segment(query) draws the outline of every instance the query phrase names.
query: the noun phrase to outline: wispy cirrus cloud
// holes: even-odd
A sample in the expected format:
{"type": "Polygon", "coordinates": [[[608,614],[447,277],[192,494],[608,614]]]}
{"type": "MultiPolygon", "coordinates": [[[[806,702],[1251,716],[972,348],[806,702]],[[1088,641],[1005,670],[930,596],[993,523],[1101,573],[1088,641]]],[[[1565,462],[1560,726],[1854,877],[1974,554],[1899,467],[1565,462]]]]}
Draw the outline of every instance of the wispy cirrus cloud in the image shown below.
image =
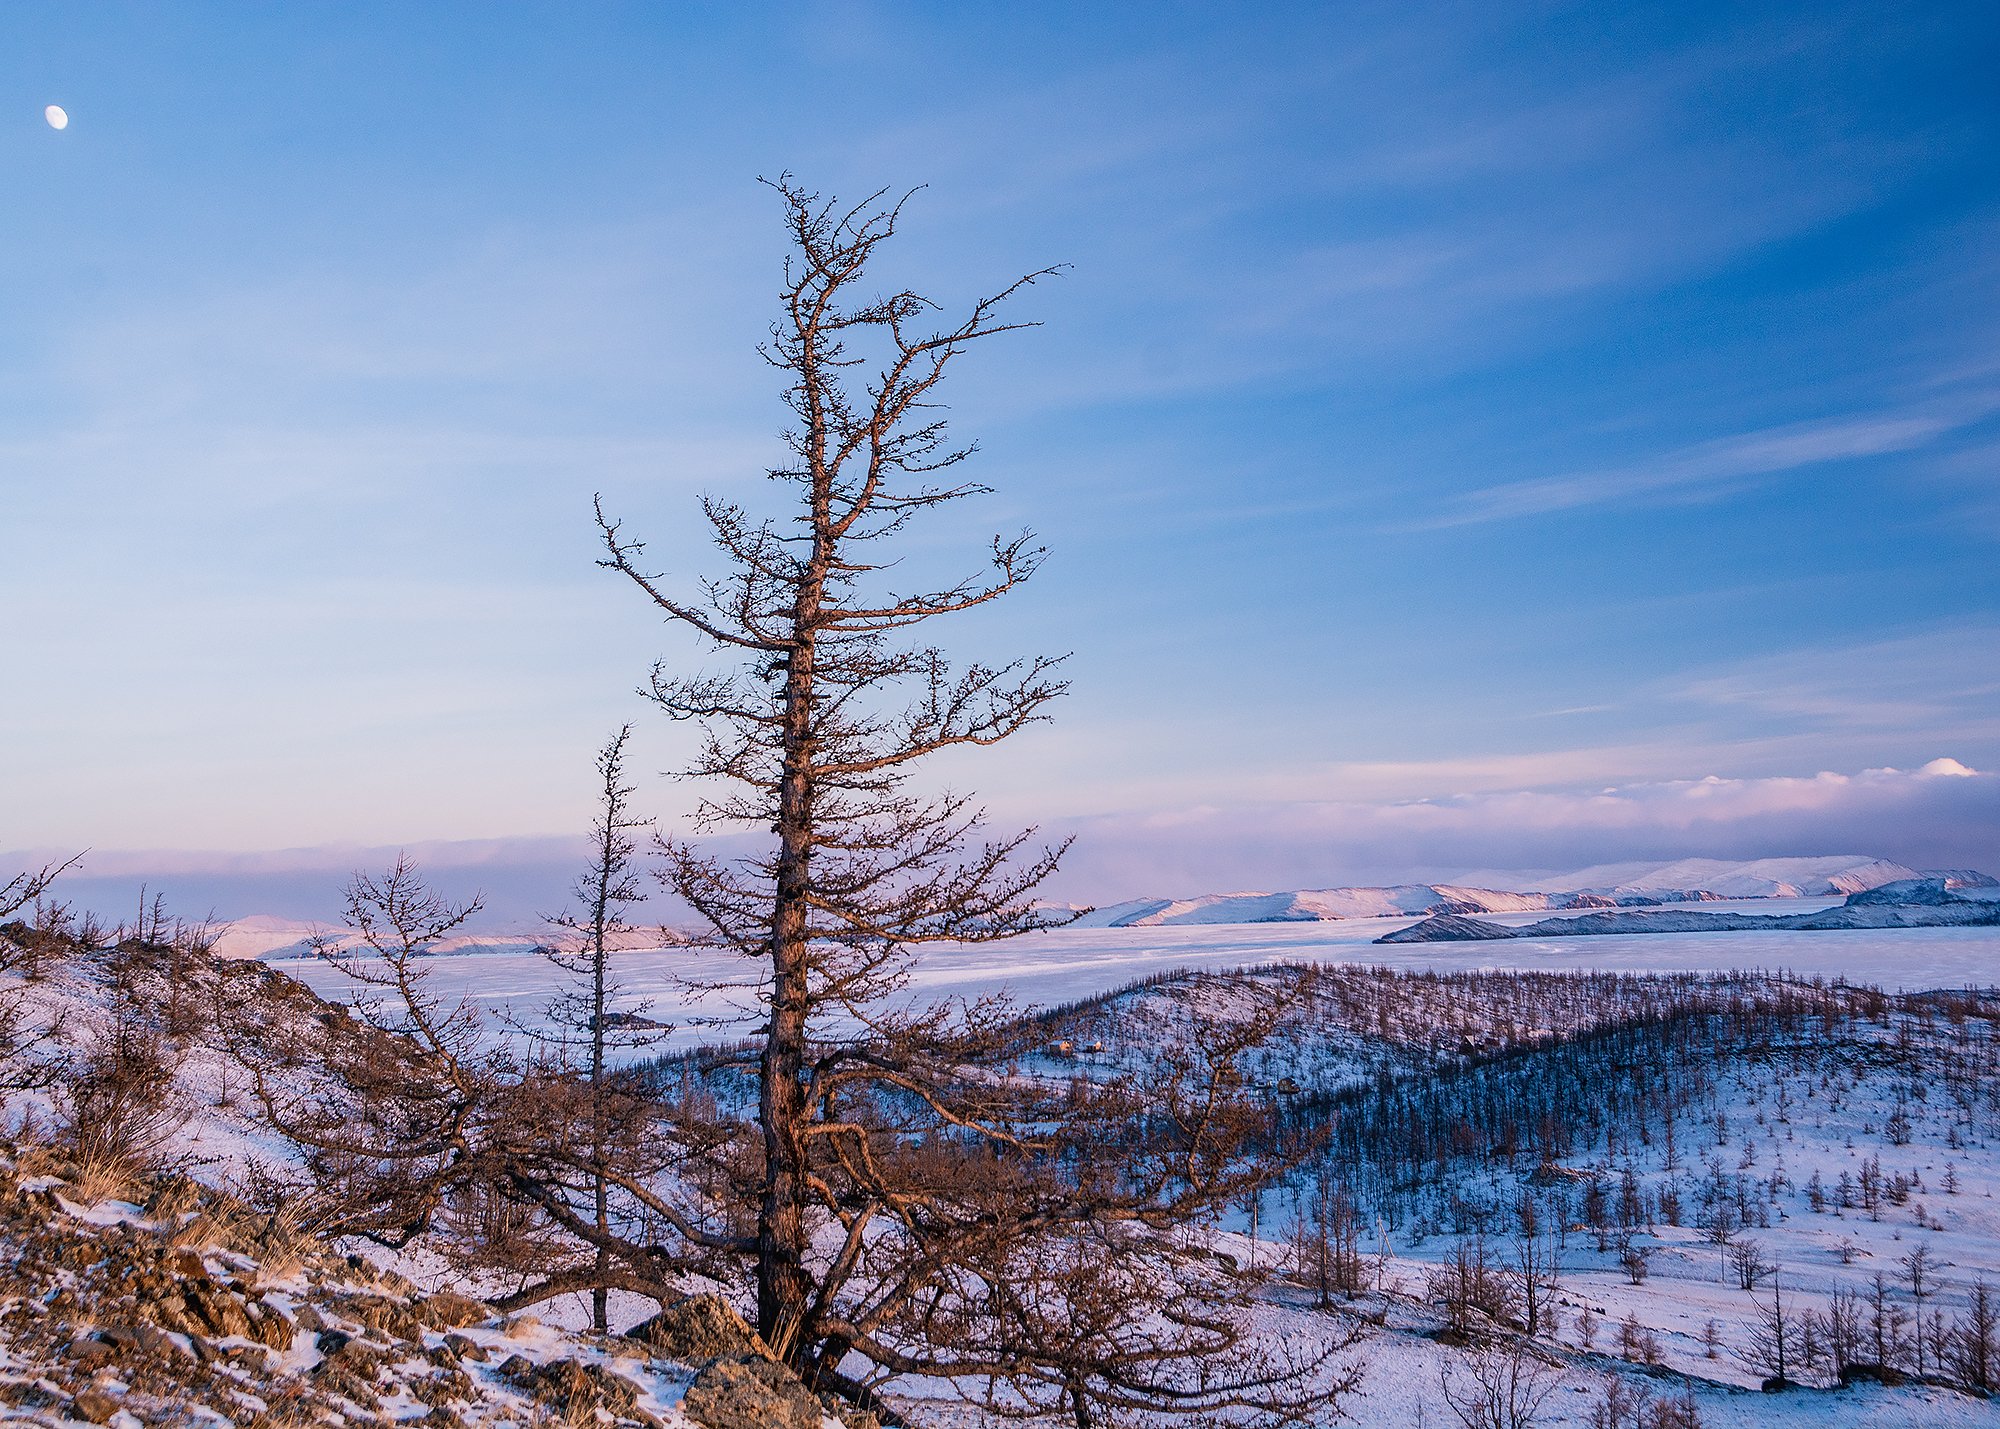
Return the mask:
{"type": "Polygon", "coordinates": [[[1727,491],[1744,482],[1823,465],[1915,451],[1972,426],[2000,410],[2000,390],[1986,390],[1949,401],[1863,415],[1798,422],[1749,431],[1681,447],[1653,458],[1618,466],[1493,485],[1469,492],[1419,526],[1429,529],[1476,524],[1635,501],[1700,499],[1727,491]]]}

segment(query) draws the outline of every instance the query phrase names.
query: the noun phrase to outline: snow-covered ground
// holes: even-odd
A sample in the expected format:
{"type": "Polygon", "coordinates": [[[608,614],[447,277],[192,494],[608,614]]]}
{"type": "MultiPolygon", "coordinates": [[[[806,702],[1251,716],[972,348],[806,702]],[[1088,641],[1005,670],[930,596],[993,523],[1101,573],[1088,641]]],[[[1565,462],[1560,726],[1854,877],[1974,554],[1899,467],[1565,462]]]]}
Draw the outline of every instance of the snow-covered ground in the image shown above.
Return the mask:
{"type": "MultiPolygon", "coordinates": [[[[1671,1167],[1664,1138],[1586,1136],[1564,1165],[1618,1187],[1628,1171],[1649,1196],[1678,1191],[1678,1221],[1655,1211],[1631,1232],[1647,1257],[1647,1278],[1633,1285],[1616,1252],[1573,1224],[1561,1249],[1550,1373],[1560,1378],[1539,1423],[1586,1425],[1609,1374],[1671,1394],[1675,1386],[1617,1358],[1623,1321],[1653,1338],[1663,1369],[1694,1378],[1709,1429],[1799,1425],[1944,1426],[2000,1424],[1994,1404],[1924,1385],[1764,1396],[1749,1389],[1759,1375],[1741,1359],[1760,1298],[1739,1288],[1724,1252],[1696,1221],[1700,1185],[1718,1179],[1748,1187],[1756,1209],[1735,1239],[1755,1241],[1797,1307],[1823,1308],[1834,1289],[1867,1290],[1878,1271],[1905,1313],[1922,1309],[1908,1293],[1905,1257],[1924,1246],[1934,1259],[1935,1307],[1956,1314],[1974,1277],[2000,1278],[2000,1137],[1989,1076],[1973,1109],[1925,1080],[1925,1053],[1888,1055],[1903,1031],[1863,1021],[1840,1051],[1809,1037],[1753,1049],[1719,1048],[1715,1097],[1679,1121],[1671,1167]],[[1855,1185],[1871,1160],[1903,1190],[1869,1208],[1838,1205],[1842,1173],[1855,1185]],[[1901,1108],[1911,1119],[1906,1140],[1893,1140],[1888,1121],[1901,1108]],[[1711,1357],[1703,1338],[1711,1320],[1720,1349],[1711,1357]],[[1816,1172],[1825,1208],[1810,1204],[1816,1172]]],[[[1225,971],[1258,964],[1385,966],[1408,971],[1692,971],[1775,968],[1909,991],[2000,981],[2000,928],[1683,934],[1381,947],[1371,940],[1409,917],[1322,923],[1057,930],[994,945],[933,949],[919,960],[910,995],[929,999],[1006,989],[1025,1005],[1070,1003],[1176,968],[1225,971]]],[[[1392,1429],[1448,1424],[1440,1378],[1466,1372],[1467,1353],[1433,1338],[1439,1319],[1422,1295],[1427,1276],[1464,1236],[1435,1210],[1390,1228],[1368,1218],[1361,1247],[1392,1297],[1363,1303],[1385,1317],[1359,1355],[1367,1370],[1351,1419],[1392,1429]]],[[[551,994],[555,968],[532,954],[460,951],[425,960],[436,990],[530,1023],[551,994]]],[[[1577,1028],[1516,997],[1529,980],[1500,979],[1480,988],[1442,985],[1405,1004],[1409,1024],[1390,1039],[1414,1044],[1456,1015],[1559,1040],[1577,1028]]],[[[223,1167],[275,1149],[249,1120],[227,1058],[197,1048],[182,1075],[208,1099],[190,1125],[190,1150],[223,1167]]],[[[666,1020],[718,1010],[714,996],[689,993],[676,979],[710,980],[730,967],[718,954],[673,948],[629,950],[618,958],[626,1007],[666,1020]]],[[[1424,1056],[1384,1057],[1379,1033],[1302,1028],[1253,1079],[1337,1086],[1347,1064],[1424,1075],[1424,1056]]],[[[1495,1257],[1507,1255],[1508,1213],[1534,1163],[1465,1159],[1443,1194],[1492,1208],[1495,1257]]],[[[1295,1289],[1277,1285],[1266,1312],[1285,1335],[1324,1334],[1323,1321],[1295,1289]]],[[[1270,1266],[1291,1215],[1283,1190],[1264,1207],[1259,1262],[1270,1266]]],[[[330,963],[291,959],[277,965],[329,995],[346,992],[346,978],[330,963]]],[[[1134,1041],[1147,1039],[1152,991],[1122,996],[1110,1015],[1131,1017],[1134,1041]]],[[[1702,904],[1767,913],[1815,911],[1838,898],[1702,904]]],[[[88,1019],[103,999],[65,976],[47,986],[88,1019]]],[[[1281,978],[1216,981],[1213,1004],[1282,982],[1281,978]]],[[[1245,1218],[1221,1231],[1223,1248],[1251,1255],[1245,1218]]],[[[713,1026],[683,1023],[674,1042],[714,1037],[713,1026]]],[[[1922,1035],[1951,1038],[1952,1023],[1940,1017],[1922,1035]]],[[[1538,910],[1494,917],[1522,924],[1548,916],[1538,910]]],[[[557,1304],[547,1313],[558,1322],[576,1308],[557,1304]]]]}
{"type": "MultiPolygon", "coordinates": [[[[1326,922],[1060,929],[984,945],[953,945],[924,950],[916,964],[908,994],[913,998],[968,997],[1005,990],[1024,1006],[1051,1006],[1087,998],[1166,970],[1226,970],[1274,962],[1353,964],[1413,970],[1788,971],[1905,991],[2000,983],[2000,927],[1663,934],[1616,938],[1538,938],[1489,943],[1375,945],[1373,939],[1417,921],[1406,916],[1326,922]]],[[[661,1046],[686,1046],[716,1038],[716,1028],[691,1021],[693,1014],[726,1012],[726,997],[687,989],[686,982],[712,983],[742,970],[737,960],[710,950],[673,947],[629,950],[618,956],[619,1006],[676,1026],[661,1046]]],[[[435,991],[529,1020],[551,995],[552,966],[533,953],[482,951],[444,953],[426,960],[435,991]]],[[[318,959],[284,959],[273,963],[326,996],[344,999],[351,985],[337,966],[318,959]]],[[[1700,910],[1773,914],[1816,911],[1839,904],[1840,897],[1702,903],[1700,910]]],[[[1521,927],[1551,915],[1534,911],[1487,915],[1494,922],[1521,927]]]]}

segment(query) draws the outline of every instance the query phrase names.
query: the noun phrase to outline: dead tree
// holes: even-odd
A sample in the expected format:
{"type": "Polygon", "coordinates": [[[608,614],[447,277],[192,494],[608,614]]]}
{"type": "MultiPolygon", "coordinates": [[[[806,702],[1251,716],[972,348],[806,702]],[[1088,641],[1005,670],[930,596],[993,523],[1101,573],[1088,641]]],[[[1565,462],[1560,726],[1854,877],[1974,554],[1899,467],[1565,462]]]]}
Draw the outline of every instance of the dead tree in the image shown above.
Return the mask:
{"type": "MultiPolygon", "coordinates": [[[[23,1017],[29,1000],[24,989],[17,987],[0,993],[0,1093],[48,1087],[67,1074],[60,1048],[62,1028],[60,1015],[39,1025],[29,1025],[23,1017]]],[[[13,875],[0,889],[0,921],[23,909],[38,902],[59,876],[77,863],[81,855],[13,875]]],[[[0,972],[19,973],[30,980],[40,975],[41,949],[48,940],[38,930],[16,924],[0,928],[0,972]]]]}
{"type": "Polygon", "coordinates": [[[1484,1344],[1472,1352],[1461,1376],[1446,1368],[1439,1369],[1440,1391],[1447,1409],[1465,1429],[1531,1429],[1539,1421],[1542,1407],[1560,1383],[1549,1364],[1537,1358],[1524,1343],[1484,1344]]]}
{"type": "Polygon", "coordinates": [[[1949,1351],[1953,1376],[1961,1383],[1983,1391],[1992,1391],[2000,1381],[2000,1308],[1985,1278],[1978,1278],[1968,1294],[1965,1313],[1954,1323],[1949,1351]]]}
{"type": "Polygon", "coordinates": [[[422,1240],[467,1274],[516,1285],[492,1302],[509,1311],[573,1293],[625,1289],[665,1303],[680,1298],[685,1275],[712,1268],[703,1256],[744,1252],[755,1243],[727,1227],[712,1231],[685,1202],[700,1171],[727,1161],[740,1137],[713,1112],[690,1118],[641,1078],[608,1066],[608,1053],[626,1040],[608,1011],[616,986],[594,957],[594,944],[609,952],[622,925],[619,905],[632,894],[620,740],[599,761],[605,785],[596,865],[582,882],[585,910],[569,920],[581,939],[567,966],[584,974],[583,988],[557,1002],[555,1032],[539,1028],[523,1050],[491,1036],[472,1006],[440,997],[430,989],[426,956],[477,911],[478,903],[452,904],[427,887],[405,859],[380,876],[357,874],[347,890],[347,939],[322,939],[322,948],[358,986],[351,1017],[321,1008],[304,1017],[271,1017],[268,997],[247,986],[217,1011],[265,1121],[297,1147],[303,1176],[264,1188],[270,1196],[312,1203],[315,1229],[399,1249],[422,1240]],[[583,1057],[557,1039],[574,1032],[583,1057]]]}
{"type": "Polygon", "coordinates": [[[613,1010],[622,993],[611,967],[613,953],[632,930],[624,910],[646,899],[635,864],[636,833],[652,823],[633,815],[624,765],[632,728],[628,723],[601,748],[596,763],[599,782],[597,818],[592,830],[592,863],[572,888],[577,906],[552,920],[563,935],[541,951],[574,980],[547,1008],[547,1030],[537,1030],[538,1040],[558,1045],[557,1065],[538,1072],[579,1076],[587,1089],[587,1116],[576,1137],[562,1136],[560,1145],[580,1149],[587,1160],[588,1208],[597,1243],[585,1247],[596,1282],[590,1286],[593,1328],[607,1330],[608,1292],[617,1282],[612,1273],[612,1171],[617,1141],[635,1119],[646,1116],[643,1094],[628,1079],[615,1079],[609,1057],[657,1042],[662,1030],[645,1017],[645,1007],[613,1010]]]}
{"type": "Polygon", "coordinates": [[[482,1048],[477,1016],[468,1005],[445,1002],[428,991],[424,957],[478,911],[479,901],[452,905],[428,887],[408,860],[401,857],[380,876],[356,872],[345,890],[344,917],[352,942],[319,937],[315,945],[356,983],[355,1017],[273,1022],[253,998],[220,1011],[228,1026],[225,1042],[245,1072],[264,1120],[300,1150],[308,1190],[321,1206],[323,1228],[400,1249],[430,1230],[473,1169],[492,1106],[493,1071],[482,1048]]]}
{"type": "Polygon", "coordinates": [[[78,863],[83,855],[79,854],[67,859],[46,864],[37,869],[25,870],[12,876],[6,883],[0,885],[0,920],[4,920],[39,900],[63,873],[78,863]]]}
{"type": "Polygon", "coordinates": [[[735,1249],[753,1286],[758,1331],[811,1382],[857,1392],[840,1368],[851,1355],[886,1374],[982,1382],[994,1408],[1093,1417],[1226,1409],[1296,1420],[1321,1405],[1324,1356],[1275,1368],[1242,1349],[1250,1333],[1216,1262],[1185,1255],[1183,1224],[1221,1211],[1259,1180],[1244,1154],[1258,1130],[1227,1047],[1199,1049],[1164,1083],[1093,1088],[1069,1102],[994,1073],[1022,1051],[1015,1021],[998,1005],[920,1009],[902,996],[913,951],[928,943],[1001,939],[1038,926],[1032,893],[1054,870],[1064,846],[1037,847],[1034,830],[995,835],[966,795],[925,793],[915,778],[935,754],[996,744],[1042,719],[1065,687],[1053,657],[956,669],[920,628],[1000,598],[1033,576],[1044,556],[1031,534],[994,538],[981,574],[929,586],[897,586],[893,542],[921,518],[985,490],[958,474],[974,450],[949,439],[937,390],[956,359],[981,340],[1030,325],[1002,318],[1003,303],[1055,270],[1028,273],[948,322],[937,305],[907,288],[882,294],[870,266],[897,229],[903,205],[825,203],[785,177],[776,183],[791,249],[765,359],[786,377],[789,460],[769,473],[790,504],[773,518],[712,495],[701,508],[727,569],[690,598],[673,592],[599,503],[604,558],[664,614],[734,662],[734,669],[686,676],[656,665],[647,692],[668,716],[703,728],[703,751],[686,773],[709,782],[696,825],[767,836],[758,852],[727,859],[681,839],[662,841],[664,883],[706,922],[708,942],[740,955],[757,1005],[754,1048],[731,1064],[754,1088],[756,1155],[733,1192],[754,1202],[754,1235],[735,1249]]]}
{"type": "Polygon", "coordinates": [[[1768,1304],[1758,1303],[1756,1322],[1750,1326],[1747,1344],[1740,1356],[1746,1365],[1765,1377],[1765,1388],[1783,1388],[1795,1385],[1794,1372],[1803,1369],[1802,1335],[1806,1328],[1801,1316],[1783,1299],[1780,1278],[1774,1269],[1771,1276],[1771,1297],[1768,1304]]]}

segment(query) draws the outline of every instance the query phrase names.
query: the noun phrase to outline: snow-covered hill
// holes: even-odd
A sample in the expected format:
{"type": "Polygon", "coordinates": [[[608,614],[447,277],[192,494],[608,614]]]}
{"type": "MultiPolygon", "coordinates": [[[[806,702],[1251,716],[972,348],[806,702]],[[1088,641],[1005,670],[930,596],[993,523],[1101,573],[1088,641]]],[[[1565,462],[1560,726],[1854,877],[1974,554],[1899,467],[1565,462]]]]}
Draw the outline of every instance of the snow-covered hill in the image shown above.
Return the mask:
{"type": "MultiPolygon", "coordinates": [[[[1321,921],[1418,915],[1500,913],[1723,899],[1842,896],[1921,875],[1900,864],[1862,854],[1736,861],[1690,858],[1672,862],[1608,864],[1559,875],[1482,872],[1457,883],[1431,883],[1276,892],[1238,892],[1179,898],[1141,898],[1098,908],[1077,919],[1078,927],[1140,927],[1321,921]]],[[[1984,876],[1962,871],[1959,880],[1984,876]]]]}
{"type": "Polygon", "coordinates": [[[1828,931],[1908,928],[1988,927],[2000,925],[2000,900],[1951,892],[1941,878],[1904,880],[1851,894],[1842,906],[1794,915],[1764,916],[1739,912],[1717,913],[1682,908],[1620,909],[1545,920],[1516,929],[1460,915],[1434,915],[1416,924],[1386,933],[1375,941],[1384,944],[1550,938],[1609,935],[1764,931],[1828,931]]]}
{"type": "Polygon", "coordinates": [[[1490,912],[1524,912],[1576,905],[1545,893],[1524,893],[1446,885],[1413,884],[1387,887],[1330,889],[1272,893],[1246,892],[1206,895],[1183,899],[1143,898],[1095,909],[1078,920],[1079,927],[1133,927],[1276,922],[1304,922],[1415,915],[1439,911],[1490,912]]]}
{"type": "Polygon", "coordinates": [[[1745,862],[1692,858],[1663,863],[1625,863],[1601,865],[1521,885],[1530,891],[1587,891],[1616,897],[1625,894],[1660,895],[1686,890],[1702,890],[1725,898],[1804,897],[1851,894],[1892,882],[1919,877],[1919,872],[1894,862],[1865,855],[1831,855],[1811,857],[1770,858],[1745,862]]]}

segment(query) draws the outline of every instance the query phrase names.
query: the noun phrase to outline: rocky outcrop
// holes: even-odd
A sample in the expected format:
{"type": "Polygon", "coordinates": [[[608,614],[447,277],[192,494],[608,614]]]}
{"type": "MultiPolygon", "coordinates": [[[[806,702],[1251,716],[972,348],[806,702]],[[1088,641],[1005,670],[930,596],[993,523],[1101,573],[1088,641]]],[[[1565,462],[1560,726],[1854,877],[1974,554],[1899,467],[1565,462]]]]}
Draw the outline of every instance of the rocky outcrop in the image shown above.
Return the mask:
{"type": "Polygon", "coordinates": [[[1499,940],[1516,936],[1513,929],[1459,914],[1440,914],[1429,917],[1414,925],[1382,936],[1374,940],[1377,944],[1386,944],[1499,940]]]}
{"type": "Polygon", "coordinates": [[[786,1367],[761,1357],[721,1358],[702,1368],[681,1402],[682,1411],[707,1429],[818,1429],[825,1408],[786,1367]]]}
{"type": "Polygon", "coordinates": [[[708,1294],[685,1297],[627,1331],[626,1336],[665,1356],[697,1368],[679,1408],[704,1429],[818,1429],[827,1418],[850,1429],[881,1429],[876,1413],[854,1407],[830,1392],[815,1396],[790,1368],[782,1364],[748,1322],[720,1296],[708,1294]]]}
{"type": "Polygon", "coordinates": [[[763,1341],[735,1309],[718,1296],[709,1294],[686,1297],[625,1332],[627,1336],[668,1357],[692,1363],[722,1358],[770,1358],[770,1353],[763,1341]]]}
{"type": "Polygon", "coordinates": [[[1941,879],[1911,879],[1850,895],[1841,906],[1812,913],[1774,916],[1670,909],[1594,912],[1571,918],[1550,918],[1517,929],[1456,915],[1438,915],[1374,940],[1378,944],[1418,943],[1728,931],[1822,931],[1930,927],[2000,926],[2000,901],[1964,898],[1945,889],[1941,879]]]}
{"type": "Polygon", "coordinates": [[[1850,895],[1845,906],[1936,906],[1963,901],[1948,891],[1944,877],[1926,877],[1917,879],[1901,880],[1850,895]]]}
{"type": "MultiPolygon", "coordinates": [[[[399,1277],[313,1244],[285,1247],[282,1276],[273,1276],[242,1247],[260,1242],[263,1222],[219,1195],[183,1181],[161,1183],[141,1204],[105,1203],[82,1215],[58,1171],[30,1176],[0,1154],[0,1402],[39,1418],[111,1425],[356,1423],[393,1413],[398,1422],[476,1429],[541,1422],[661,1429],[687,1424],[670,1406],[698,1375],[666,1358],[638,1362],[622,1342],[569,1336],[520,1317],[502,1324],[482,1302],[452,1291],[424,1296],[399,1277]],[[430,1407],[428,1418],[409,1416],[410,1402],[430,1407]]],[[[685,1345],[724,1345],[721,1316],[696,1310],[681,1314],[685,1345]]],[[[711,1377],[709,1397],[722,1415],[751,1400],[731,1387],[742,1377],[725,1370],[711,1377]]],[[[790,1403],[812,1398],[793,1377],[790,1403]]]]}
{"type": "Polygon", "coordinates": [[[534,1403],[557,1413],[569,1424],[586,1423],[602,1415],[614,1420],[636,1420],[642,1423],[659,1423],[656,1417],[639,1411],[637,1391],[629,1380],[599,1365],[566,1358],[538,1364],[516,1355],[500,1365],[500,1373],[522,1389],[534,1403]]]}

